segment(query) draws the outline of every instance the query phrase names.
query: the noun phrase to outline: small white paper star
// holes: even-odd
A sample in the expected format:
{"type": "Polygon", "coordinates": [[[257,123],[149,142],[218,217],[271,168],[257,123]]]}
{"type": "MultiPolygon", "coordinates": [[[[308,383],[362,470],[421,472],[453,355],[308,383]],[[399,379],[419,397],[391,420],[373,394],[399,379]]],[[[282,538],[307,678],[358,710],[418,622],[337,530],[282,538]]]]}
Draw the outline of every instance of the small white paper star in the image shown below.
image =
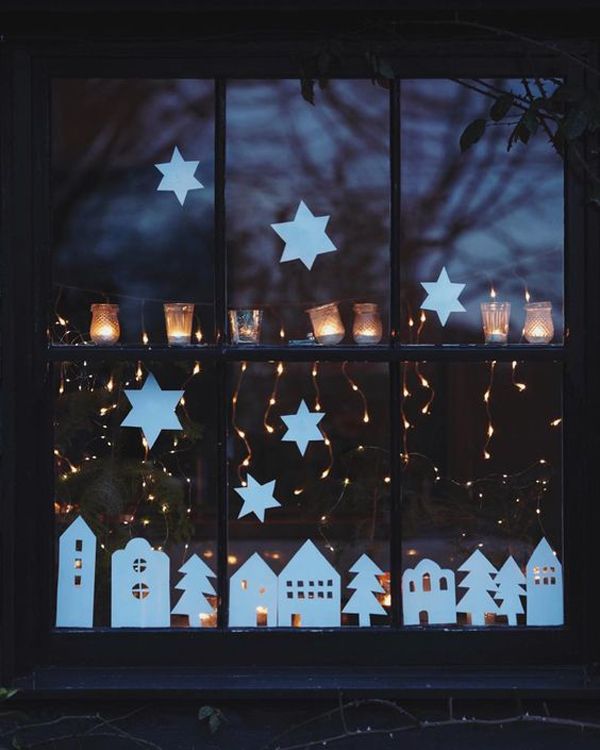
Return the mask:
{"type": "Polygon", "coordinates": [[[311,413],[303,399],[296,414],[280,416],[289,430],[280,438],[284,441],[296,442],[301,455],[305,454],[309,441],[324,441],[324,437],[317,425],[325,415],[324,413],[311,413]]]}
{"type": "Polygon", "coordinates": [[[121,424],[122,427],[137,427],[141,428],[150,449],[153,445],[162,429],[167,429],[183,430],[182,426],[175,412],[175,408],[184,394],[184,390],[162,390],[153,375],[149,373],[141,389],[123,391],[133,407],[121,424]]]}
{"type": "Polygon", "coordinates": [[[183,205],[188,191],[205,187],[193,176],[199,164],[199,161],[185,161],[182,156],[177,146],[173,150],[171,161],[166,163],[155,164],[155,167],[163,174],[163,178],[157,188],[158,191],[173,191],[182,206],[183,205]]]}
{"type": "Polygon", "coordinates": [[[246,487],[234,488],[235,492],[238,493],[243,500],[243,505],[237,517],[240,518],[251,513],[255,514],[259,521],[264,522],[265,510],[271,508],[280,507],[281,503],[276,500],[273,495],[275,484],[275,480],[261,485],[248,473],[247,478],[248,483],[246,487]]]}
{"type": "Polygon", "coordinates": [[[314,216],[302,200],[293,221],[274,224],[270,224],[274,231],[286,242],[280,262],[285,262],[298,259],[310,270],[317,255],[338,250],[324,230],[331,216],[314,216]]]}
{"type": "Polygon", "coordinates": [[[420,308],[427,310],[431,310],[437,312],[441,325],[444,327],[451,312],[466,312],[465,307],[457,300],[467,284],[461,283],[454,283],[450,281],[445,267],[443,267],[436,282],[420,282],[428,294],[420,308]]]}

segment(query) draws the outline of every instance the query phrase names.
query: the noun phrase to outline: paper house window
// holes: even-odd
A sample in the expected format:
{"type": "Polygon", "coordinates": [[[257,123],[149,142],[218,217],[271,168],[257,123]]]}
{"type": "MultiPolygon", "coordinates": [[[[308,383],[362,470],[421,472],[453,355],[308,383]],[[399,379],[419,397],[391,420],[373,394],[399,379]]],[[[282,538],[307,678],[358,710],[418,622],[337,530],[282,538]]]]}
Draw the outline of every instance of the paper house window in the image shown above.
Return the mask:
{"type": "Polygon", "coordinates": [[[145,560],[141,558],[138,558],[134,560],[133,565],[133,570],[136,572],[142,572],[146,570],[147,564],[146,560],[145,560]]]}
{"type": "Polygon", "coordinates": [[[75,542],[75,551],[79,552],[82,551],[83,547],[83,542],[81,539],[77,539],[75,542]]]}
{"type": "Polygon", "coordinates": [[[77,569],[81,569],[82,567],[82,559],[80,558],[75,558],[74,563],[74,567],[77,569]]]}
{"type": "Polygon", "coordinates": [[[74,585],[77,586],[81,586],[81,580],[82,580],[80,575],[75,575],[74,578],[74,585]]]}
{"type": "Polygon", "coordinates": [[[132,588],[132,594],[135,598],[140,599],[146,598],[150,592],[149,588],[146,584],[142,583],[136,583],[132,588]]]}

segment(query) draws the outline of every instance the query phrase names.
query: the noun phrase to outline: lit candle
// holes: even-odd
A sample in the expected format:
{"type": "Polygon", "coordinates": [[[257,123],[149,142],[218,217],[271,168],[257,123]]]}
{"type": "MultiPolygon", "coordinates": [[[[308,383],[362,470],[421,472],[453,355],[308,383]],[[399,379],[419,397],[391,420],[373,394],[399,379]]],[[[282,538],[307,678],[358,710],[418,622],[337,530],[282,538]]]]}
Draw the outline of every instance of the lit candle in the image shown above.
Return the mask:
{"type": "Polygon", "coordinates": [[[90,327],[90,335],[91,339],[95,344],[102,345],[108,345],[116,343],[119,339],[120,333],[120,327],[118,317],[119,305],[103,303],[91,305],[92,319],[90,327]]]}
{"type": "Polygon", "coordinates": [[[260,341],[263,313],[262,309],[230,309],[229,316],[231,341],[235,344],[258,344],[260,341]]]}
{"type": "Polygon", "coordinates": [[[508,335],[511,304],[507,302],[498,302],[494,301],[487,303],[481,303],[481,310],[485,343],[506,343],[508,335]]]}
{"type": "Polygon", "coordinates": [[[552,306],[550,302],[539,302],[525,304],[526,315],[524,329],[524,336],[529,343],[536,344],[545,344],[550,342],[554,335],[554,328],[551,311],[552,306]]]}
{"type": "Polygon", "coordinates": [[[164,310],[168,343],[171,345],[189,345],[191,340],[194,307],[194,303],[164,303],[164,310]]]}
{"type": "Polygon", "coordinates": [[[377,304],[371,303],[356,303],[353,307],[355,315],[353,325],[353,336],[355,343],[361,345],[378,344],[382,337],[382,323],[377,304]]]}
{"type": "Polygon", "coordinates": [[[339,313],[338,304],[334,302],[308,309],[307,311],[310,317],[315,338],[321,345],[334,345],[339,343],[343,338],[345,334],[345,330],[339,313]]]}

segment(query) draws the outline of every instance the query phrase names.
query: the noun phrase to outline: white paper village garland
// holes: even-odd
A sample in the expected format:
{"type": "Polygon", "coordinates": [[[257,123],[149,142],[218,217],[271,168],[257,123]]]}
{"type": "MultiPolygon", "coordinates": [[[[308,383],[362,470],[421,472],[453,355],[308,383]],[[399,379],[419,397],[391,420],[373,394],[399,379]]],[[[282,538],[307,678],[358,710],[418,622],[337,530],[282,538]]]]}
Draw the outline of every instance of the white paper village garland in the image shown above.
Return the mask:
{"type": "MultiPolygon", "coordinates": [[[[457,587],[466,593],[457,596],[454,572],[424,558],[415,568],[405,570],[402,577],[402,600],[405,625],[431,624],[456,625],[458,614],[464,614],[472,626],[485,625],[485,614],[507,615],[508,625],[517,625],[517,614],[524,614],[523,597],[527,602],[524,619],[527,625],[554,626],[563,624],[563,598],[562,565],[543,537],[530,557],[524,574],[511,556],[498,571],[478,548],[457,570],[467,574],[457,587]]],[[[278,576],[258,554],[254,553],[230,578],[229,626],[234,627],[340,627],[341,613],[357,615],[359,626],[370,626],[372,615],[385,615],[386,611],[376,597],[384,591],[378,578],[383,573],[368,556],[363,554],[349,570],[355,576],[347,586],[353,593],[341,611],[341,576],[310,539],[306,540],[278,576]]],[[[209,580],[215,573],[194,553],[179,569],[183,577],[174,587],[184,592],[171,609],[170,560],[167,554],[154,548],[143,538],[132,538],[124,548],[113,552],[111,570],[111,627],[170,627],[171,614],[187,615],[190,627],[199,627],[214,610],[205,595],[215,595],[215,589],[209,580]]],[[[56,627],[93,627],[96,556],[96,537],[80,516],[60,536],[59,545],[56,627]]]]}

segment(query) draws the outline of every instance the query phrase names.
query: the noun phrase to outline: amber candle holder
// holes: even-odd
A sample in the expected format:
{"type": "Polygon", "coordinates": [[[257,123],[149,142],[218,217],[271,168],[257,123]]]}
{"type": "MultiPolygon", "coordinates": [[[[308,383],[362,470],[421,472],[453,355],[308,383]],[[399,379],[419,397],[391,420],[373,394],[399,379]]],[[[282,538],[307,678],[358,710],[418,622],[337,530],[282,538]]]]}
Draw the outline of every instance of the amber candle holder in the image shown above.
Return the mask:
{"type": "Polygon", "coordinates": [[[552,306],[550,302],[538,302],[525,304],[525,310],[526,314],[524,328],[524,336],[528,343],[535,344],[546,344],[550,342],[554,336],[554,327],[552,317],[552,306]]]}
{"type": "Polygon", "coordinates": [[[232,343],[237,344],[259,344],[262,326],[263,311],[260,309],[229,309],[230,335],[232,343]]]}
{"type": "Polygon", "coordinates": [[[191,339],[194,309],[194,303],[181,303],[164,303],[164,311],[167,336],[169,345],[190,345],[191,339]]]}
{"type": "Polygon", "coordinates": [[[481,303],[481,309],[483,326],[483,330],[485,343],[498,343],[503,344],[507,343],[511,308],[510,302],[493,302],[481,303]]]}
{"type": "Polygon", "coordinates": [[[93,343],[100,345],[110,345],[115,343],[119,340],[120,334],[120,326],[118,318],[119,305],[115,304],[101,303],[91,304],[91,309],[92,317],[90,327],[90,337],[93,343]]]}
{"type": "Polygon", "coordinates": [[[353,329],[353,337],[356,344],[363,345],[376,344],[380,342],[383,334],[382,323],[377,303],[356,303],[353,307],[354,314],[353,329]]]}
{"type": "Polygon", "coordinates": [[[340,315],[337,302],[334,302],[312,308],[306,311],[310,317],[315,338],[321,345],[335,345],[342,341],[345,334],[345,330],[340,315]]]}

